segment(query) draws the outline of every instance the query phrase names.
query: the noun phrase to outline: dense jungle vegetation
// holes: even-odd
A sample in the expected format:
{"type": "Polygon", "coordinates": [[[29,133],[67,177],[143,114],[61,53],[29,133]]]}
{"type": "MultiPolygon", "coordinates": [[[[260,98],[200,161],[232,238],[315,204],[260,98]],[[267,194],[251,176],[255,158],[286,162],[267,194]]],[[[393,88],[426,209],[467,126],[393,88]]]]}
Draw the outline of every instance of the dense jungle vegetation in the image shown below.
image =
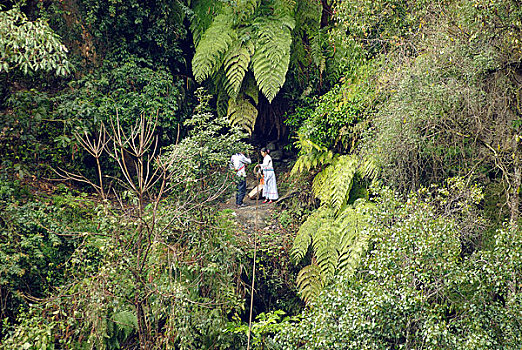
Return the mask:
{"type": "Polygon", "coordinates": [[[0,345],[1,349],[519,349],[522,342],[522,240],[520,195],[522,180],[522,0],[4,0],[0,5],[0,345]],[[271,207],[266,228],[244,226],[227,203],[235,192],[234,174],[228,167],[231,154],[242,151],[253,157],[248,172],[260,161],[259,148],[271,144],[281,199],[271,207]]]}

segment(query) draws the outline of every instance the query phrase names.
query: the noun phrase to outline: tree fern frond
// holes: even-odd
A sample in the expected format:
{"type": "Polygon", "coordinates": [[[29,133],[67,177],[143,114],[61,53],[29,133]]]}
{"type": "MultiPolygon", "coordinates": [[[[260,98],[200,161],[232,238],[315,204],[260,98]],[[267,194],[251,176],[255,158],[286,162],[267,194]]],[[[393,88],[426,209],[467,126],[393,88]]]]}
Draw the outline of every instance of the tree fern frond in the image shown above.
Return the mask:
{"type": "Polygon", "coordinates": [[[191,5],[191,10],[188,10],[188,14],[191,22],[190,27],[192,34],[195,46],[197,47],[199,43],[204,32],[209,28],[213,21],[216,16],[221,13],[222,7],[222,2],[213,0],[195,0],[191,5]]]}
{"type": "Polygon", "coordinates": [[[321,273],[321,270],[318,265],[312,264],[303,268],[299,273],[296,280],[298,289],[301,296],[305,302],[309,302],[319,295],[324,286],[324,284],[321,273]]]}
{"type": "Polygon", "coordinates": [[[290,253],[293,259],[298,262],[302,260],[306,254],[309,248],[312,243],[312,238],[314,234],[318,231],[322,224],[325,218],[329,216],[329,211],[323,208],[321,208],[313,212],[301,226],[294,240],[293,246],[290,253]]]}
{"type": "Polygon", "coordinates": [[[372,157],[367,157],[361,165],[359,169],[358,170],[359,174],[363,177],[369,178],[369,179],[373,180],[377,177],[379,169],[376,159],[372,157]]]}
{"type": "Polygon", "coordinates": [[[253,15],[261,2],[258,0],[238,0],[234,9],[233,10],[236,16],[238,21],[241,22],[245,21],[253,15]]]}
{"type": "Polygon", "coordinates": [[[322,30],[318,30],[316,34],[311,38],[310,43],[310,49],[311,57],[314,63],[319,69],[320,73],[324,73],[323,72],[326,66],[326,60],[327,58],[323,49],[323,45],[325,42],[325,36],[322,30]]]}
{"type": "Polygon", "coordinates": [[[230,121],[234,125],[239,125],[251,134],[253,130],[258,113],[257,108],[250,103],[244,96],[240,95],[236,98],[230,98],[228,104],[228,110],[227,115],[230,121]]]}
{"type": "Polygon", "coordinates": [[[218,117],[222,117],[227,116],[228,112],[228,103],[229,99],[228,95],[224,90],[220,89],[217,94],[216,106],[216,110],[218,117]]]}
{"type": "Polygon", "coordinates": [[[296,6],[296,0],[274,0],[274,10],[273,14],[278,17],[289,16],[293,16],[295,12],[296,6]]]}
{"type": "Polygon", "coordinates": [[[289,63],[290,57],[290,50],[292,39],[291,32],[291,28],[286,25],[278,18],[261,18],[255,21],[254,25],[257,37],[255,45],[255,51],[252,57],[252,67],[255,78],[260,90],[267,98],[271,102],[284,84],[289,63]]]}
{"type": "Polygon", "coordinates": [[[311,29],[319,30],[322,13],[323,8],[322,7],[321,1],[313,0],[301,0],[297,2],[296,12],[296,16],[297,28],[302,29],[305,27],[311,29]]]}
{"type": "Polygon", "coordinates": [[[331,164],[317,175],[314,179],[312,186],[314,193],[324,204],[328,204],[330,206],[337,212],[346,204],[349,198],[350,191],[352,187],[355,174],[357,170],[358,160],[356,156],[350,155],[345,155],[339,157],[331,164]]]}
{"type": "Polygon", "coordinates": [[[226,89],[229,96],[235,98],[239,92],[249,65],[251,60],[251,57],[254,51],[254,44],[250,40],[243,43],[236,43],[228,52],[224,60],[224,68],[226,76],[226,89]]]}
{"type": "Polygon", "coordinates": [[[369,223],[369,215],[367,209],[370,205],[365,202],[364,205],[353,208],[346,208],[336,221],[336,225],[340,232],[339,257],[339,261],[338,265],[339,273],[346,275],[350,275],[354,273],[367,249],[369,240],[369,236],[367,230],[369,223]]]}
{"type": "Polygon", "coordinates": [[[334,153],[326,148],[316,144],[308,139],[304,138],[302,134],[298,134],[298,140],[293,144],[300,149],[300,155],[293,167],[291,171],[291,175],[304,171],[308,171],[319,166],[326,165],[332,162],[335,158],[334,153]]]}
{"type": "Polygon", "coordinates": [[[211,25],[202,36],[196,48],[196,52],[192,61],[192,68],[196,81],[201,82],[210,76],[221,67],[222,63],[223,57],[233,43],[237,38],[237,34],[231,26],[231,19],[229,15],[223,14],[219,14],[214,20],[211,25]]]}
{"type": "Polygon", "coordinates": [[[339,257],[338,253],[339,241],[340,241],[339,232],[334,225],[334,219],[330,216],[322,220],[320,228],[312,235],[312,245],[317,264],[320,268],[324,280],[329,280],[334,275],[339,257]]]}

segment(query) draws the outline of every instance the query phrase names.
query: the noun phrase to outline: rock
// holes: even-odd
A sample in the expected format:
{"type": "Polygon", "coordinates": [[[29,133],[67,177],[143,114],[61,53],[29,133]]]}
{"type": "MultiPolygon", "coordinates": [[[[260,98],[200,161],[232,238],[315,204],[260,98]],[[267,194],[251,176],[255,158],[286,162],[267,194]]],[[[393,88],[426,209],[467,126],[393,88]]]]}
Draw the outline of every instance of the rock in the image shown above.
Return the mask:
{"type": "Polygon", "coordinates": [[[271,155],[272,159],[277,161],[282,159],[283,157],[283,152],[280,150],[276,150],[272,152],[270,152],[270,157],[271,155]]]}

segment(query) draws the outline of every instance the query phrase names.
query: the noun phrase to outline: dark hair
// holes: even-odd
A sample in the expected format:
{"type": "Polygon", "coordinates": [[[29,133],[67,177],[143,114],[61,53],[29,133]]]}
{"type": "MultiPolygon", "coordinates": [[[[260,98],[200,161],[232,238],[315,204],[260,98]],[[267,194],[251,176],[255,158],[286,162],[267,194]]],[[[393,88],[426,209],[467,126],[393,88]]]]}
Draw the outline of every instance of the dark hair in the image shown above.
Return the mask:
{"type": "Polygon", "coordinates": [[[261,152],[263,152],[269,154],[270,152],[268,151],[270,150],[265,147],[264,146],[261,150],[261,152]]]}

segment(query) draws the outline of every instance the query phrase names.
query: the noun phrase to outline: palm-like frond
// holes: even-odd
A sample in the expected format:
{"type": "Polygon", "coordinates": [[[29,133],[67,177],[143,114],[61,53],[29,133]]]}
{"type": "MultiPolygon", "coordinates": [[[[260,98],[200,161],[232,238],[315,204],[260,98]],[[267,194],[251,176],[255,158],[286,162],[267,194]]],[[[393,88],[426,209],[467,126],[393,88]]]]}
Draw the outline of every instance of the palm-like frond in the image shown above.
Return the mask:
{"type": "Polygon", "coordinates": [[[332,207],[337,212],[347,203],[357,169],[358,163],[357,157],[353,155],[345,155],[339,157],[331,164],[317,175],[314,179],[312,187],[315,195],[324,203],[332,207]]]}
{"type": "Polygon", "coordinates": [[[299,273],[296,280],[299,291],[302,298],[307,302],[313,300],[320,292],[324,288],[324,283],[320,267],[314,263],[303,268],[299,273]]]}
{"type": "Polygon", "coordinates": [[[257,106],[259,102],[259,91],[252,75],[250,73],[244,80],[242,88],[242,91],[244,95],[252,99],[252,100],[255,104],[257,106]]]}
{"type": "Polygon", "coordinates": [[[371,207],[367,202],[365,205],[354,208],[346,208],[336,221],[336,225],[340,231],[339,252],[338,269],[341,274],[346,275],[352,275],[359,264],[368,247],[369,237],[367,230],[369,223],[369,215],[365,209],[371,207]]]}
{"type": "Polygon", "coordinates": [[[228,52],[224,61],[224,68],[226,76],[226,89],[229,96],[233,98],[237,96],[239,92],[249,65],[251,60],[251,57],[254,51],[254,43],[250,40],[243,43],[237,41],[228,52]]]}
{"type": "Polygon", "coordinates": [[[288,16],[292,16],[293,17],[297,3],[296,0],[274,0],[274,15],[278,17],[288,16]]]}
{"type": "Polygon", "coordinates": [[[289,17],[284,19],[276,18],[259,18],[254,23],[257,36],[255,46],[255,51],[252,57],[252,67],[255,78],[260,90],[267,98],[271,102],[284,84],[289,63],[290,55],[290,49],[292,41],[291,31],[295,22],[289,17]]]}
{"type": "Polygon", "coordinates": [[[231,123],[235,125],[239,125],[250,133],[252,133],[258,113],[258,111],[256,107],[241,94],[235,98],[230,98],[228,104],[228,110],[227,115],[231,123]]]}
{"type": "Polygon", "coordinates": [[[196,48],[196,52],[192,61],[192,68],[196,81],[201,82],[209,77],[221,67],[224,56],[237,38],[237,34],[231,26],[231,19],[229,15],[225,14],[219,14],[214,20],[211,25],[202,36],[196,48]]]}
{"type": "Polygon", "coordinates": [[[372,206],[365,202],[359,202],[357,208],[346,208],[338,217],[334,216],[333,210],[322,208],[313,213],[301,227],[292,248],[292,255],[296,258],[303,258],[311,244],[316,262],[311,265],[307,266],[299,273],[297,283],[302,296],[307,302],[315,297],[335,274],[350,275],[354,273],[367,249],[369,240],[368,230],[369,222],[369,210],[372,206]]]}
{"type": "Polygon", "coordinates": [[[337,266],[338,258],[339,236],[339,232],[334,225],[334,220],[333,216],[328,216],[322,220],[320,228],[313,233],[312,238],[312,245],[317,264],[319,267],[324,280],[330,279],[334,274],[337,266]]]}
{"type": "Polygon", "coordinates": [[[239,0],[235,2],[236,6],[233,9],[233,10],[238,22],[246,21],[248,19],[252,16],[253,16],[256,10],[260,4],[260,0],[239,0]]]}
{"type": "Polygon", "coordinates": [[[329,216],[330,212],[326,208],[322,208],[313,212],[301,226],[294,240],[293,246],[291,252],[292,257],[297,261],[299,261],[303,259],[312,243],[312,238],[322,225],[325,218],[329,216]]]}
{"type": "Polygon", "coordinates": [[[304,171],[308,171],[317,167],[330,164],[335,158],[334,153],[326,148],[316,144],[310,140],[305,138],[302,134],[298,134],[298,141],[295,142],[296,147],[300,148],[300,155],[293,167],[291,171],[291,175],[304,171]]]}
{"type": "Polygon", "coordinates": [[[186,11],[189,16],[191,22],[190,27],[192,34],[195,46],[198,45],[204,32],[209,28],[213,21],[216,16],[221,13],[222,7],[222,2],[213,0],[196,0],[191,3],[191,8],[186,11]]]}

